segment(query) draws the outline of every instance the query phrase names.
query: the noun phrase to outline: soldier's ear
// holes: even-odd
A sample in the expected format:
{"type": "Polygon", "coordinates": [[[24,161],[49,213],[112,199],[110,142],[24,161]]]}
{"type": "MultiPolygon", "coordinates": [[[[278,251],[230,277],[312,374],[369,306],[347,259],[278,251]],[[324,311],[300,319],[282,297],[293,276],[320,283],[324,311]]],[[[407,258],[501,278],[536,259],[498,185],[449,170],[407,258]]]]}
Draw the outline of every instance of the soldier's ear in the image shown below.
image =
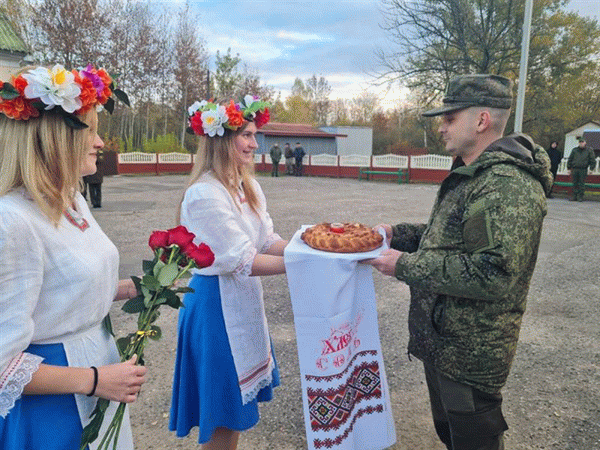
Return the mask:
{"type": "Polygon", "coordinates": [[[482,132],[486,130],[490,127],[491,123],[491,115],[489,111],[484,109],[479,112],[477,116],[477,131],[482,132]]]}

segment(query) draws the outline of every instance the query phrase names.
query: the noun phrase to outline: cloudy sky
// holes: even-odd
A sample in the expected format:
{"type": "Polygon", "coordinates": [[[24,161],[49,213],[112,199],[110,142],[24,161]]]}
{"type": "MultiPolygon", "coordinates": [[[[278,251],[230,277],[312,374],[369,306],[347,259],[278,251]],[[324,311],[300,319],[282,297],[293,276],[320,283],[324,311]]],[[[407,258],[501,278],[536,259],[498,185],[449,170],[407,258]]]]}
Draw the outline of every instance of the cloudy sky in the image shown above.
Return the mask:
{"type": "MultiPolygon", "coordinates": [[[[200,30],[210,54],[214,55],[218,49],[223,54],[231,47],[233,54],[239,53],[241,60],[258,73],[264,83],[271,85],[286,97],[296,76],[305,80],[313,75],[324,76],[332,87],[332,98],[356,96],[366,89],[378,91],[370,85],[377,68],[376,50],[389,46],[389,40],[380,26],[383,22],[381,0],[191,0],[192,9],[201,17],[200,30]]],[[[569,7],[580,14],[600,20],[600,0],[572,0],[569,7]]],[[[402,97],[403,93],[397,89],[387,93],[387,102],[402,97]]]]}

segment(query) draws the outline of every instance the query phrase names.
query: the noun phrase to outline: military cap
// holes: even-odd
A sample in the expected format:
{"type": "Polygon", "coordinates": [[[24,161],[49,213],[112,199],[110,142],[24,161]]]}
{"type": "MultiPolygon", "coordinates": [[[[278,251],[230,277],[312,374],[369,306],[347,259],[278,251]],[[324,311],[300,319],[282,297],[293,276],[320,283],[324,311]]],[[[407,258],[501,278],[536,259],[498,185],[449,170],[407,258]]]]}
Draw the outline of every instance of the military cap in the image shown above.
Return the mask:
{"type": "Polygon", "coordinates": [[[512,104],[512,81],[505,77],[496,75],[484,74],[472,74],[466,75],[456,76],[448,83],[443,101],[444,105],[440,107],[424,112],[422,115],[428,117],[434,116],[471,107],[484,106],[502,109],[509,109],[512,104]]]}

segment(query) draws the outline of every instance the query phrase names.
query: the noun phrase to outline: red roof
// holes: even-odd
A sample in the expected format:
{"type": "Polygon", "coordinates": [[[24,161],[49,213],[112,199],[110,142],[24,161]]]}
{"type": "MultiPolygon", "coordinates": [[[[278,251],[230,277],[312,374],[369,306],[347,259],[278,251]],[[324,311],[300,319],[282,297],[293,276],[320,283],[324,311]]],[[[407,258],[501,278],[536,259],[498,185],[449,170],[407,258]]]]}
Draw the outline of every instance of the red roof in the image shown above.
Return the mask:
{"type": "Polygon", "coordinates": [[[278,136],[301,137],[335,138],[337,136],[345,137],[348,135],[327,133],[319,129],[308,124],[299,124],[285,123],[269,122],[259,129],[258,132],[268,136],[278,136]]]}

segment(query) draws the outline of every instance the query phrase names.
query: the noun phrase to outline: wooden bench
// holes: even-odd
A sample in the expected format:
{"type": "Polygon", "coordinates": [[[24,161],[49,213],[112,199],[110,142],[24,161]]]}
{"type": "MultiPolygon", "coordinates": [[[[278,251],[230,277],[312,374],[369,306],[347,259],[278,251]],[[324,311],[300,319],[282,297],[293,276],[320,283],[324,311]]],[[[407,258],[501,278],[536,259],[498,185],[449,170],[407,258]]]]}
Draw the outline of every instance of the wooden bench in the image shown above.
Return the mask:
{"type": "MultiPolygon", "coordinates": [[[[557,186],[568,187],[573,187],[573,183],[569,182],[565,182],[557,181],[553,184],[557,186]]],[[[600,184],[597,184],[585,183],[585,188],[594,189],[600,189],[600,184]]]]}
{"type": "Polygon", "coordinates": [[[397,171],[393,171],[373,170],[367,167],[364,167],[359,169],[359,180],[362,180],[363,176],[365,176],[367,181],[369,181],[371,175],[385,175],[390,176],[397,177],[398,181],[398,184],[407,183],[409,182],[409,174],[407,169],[398,169],[397,171]]]}

